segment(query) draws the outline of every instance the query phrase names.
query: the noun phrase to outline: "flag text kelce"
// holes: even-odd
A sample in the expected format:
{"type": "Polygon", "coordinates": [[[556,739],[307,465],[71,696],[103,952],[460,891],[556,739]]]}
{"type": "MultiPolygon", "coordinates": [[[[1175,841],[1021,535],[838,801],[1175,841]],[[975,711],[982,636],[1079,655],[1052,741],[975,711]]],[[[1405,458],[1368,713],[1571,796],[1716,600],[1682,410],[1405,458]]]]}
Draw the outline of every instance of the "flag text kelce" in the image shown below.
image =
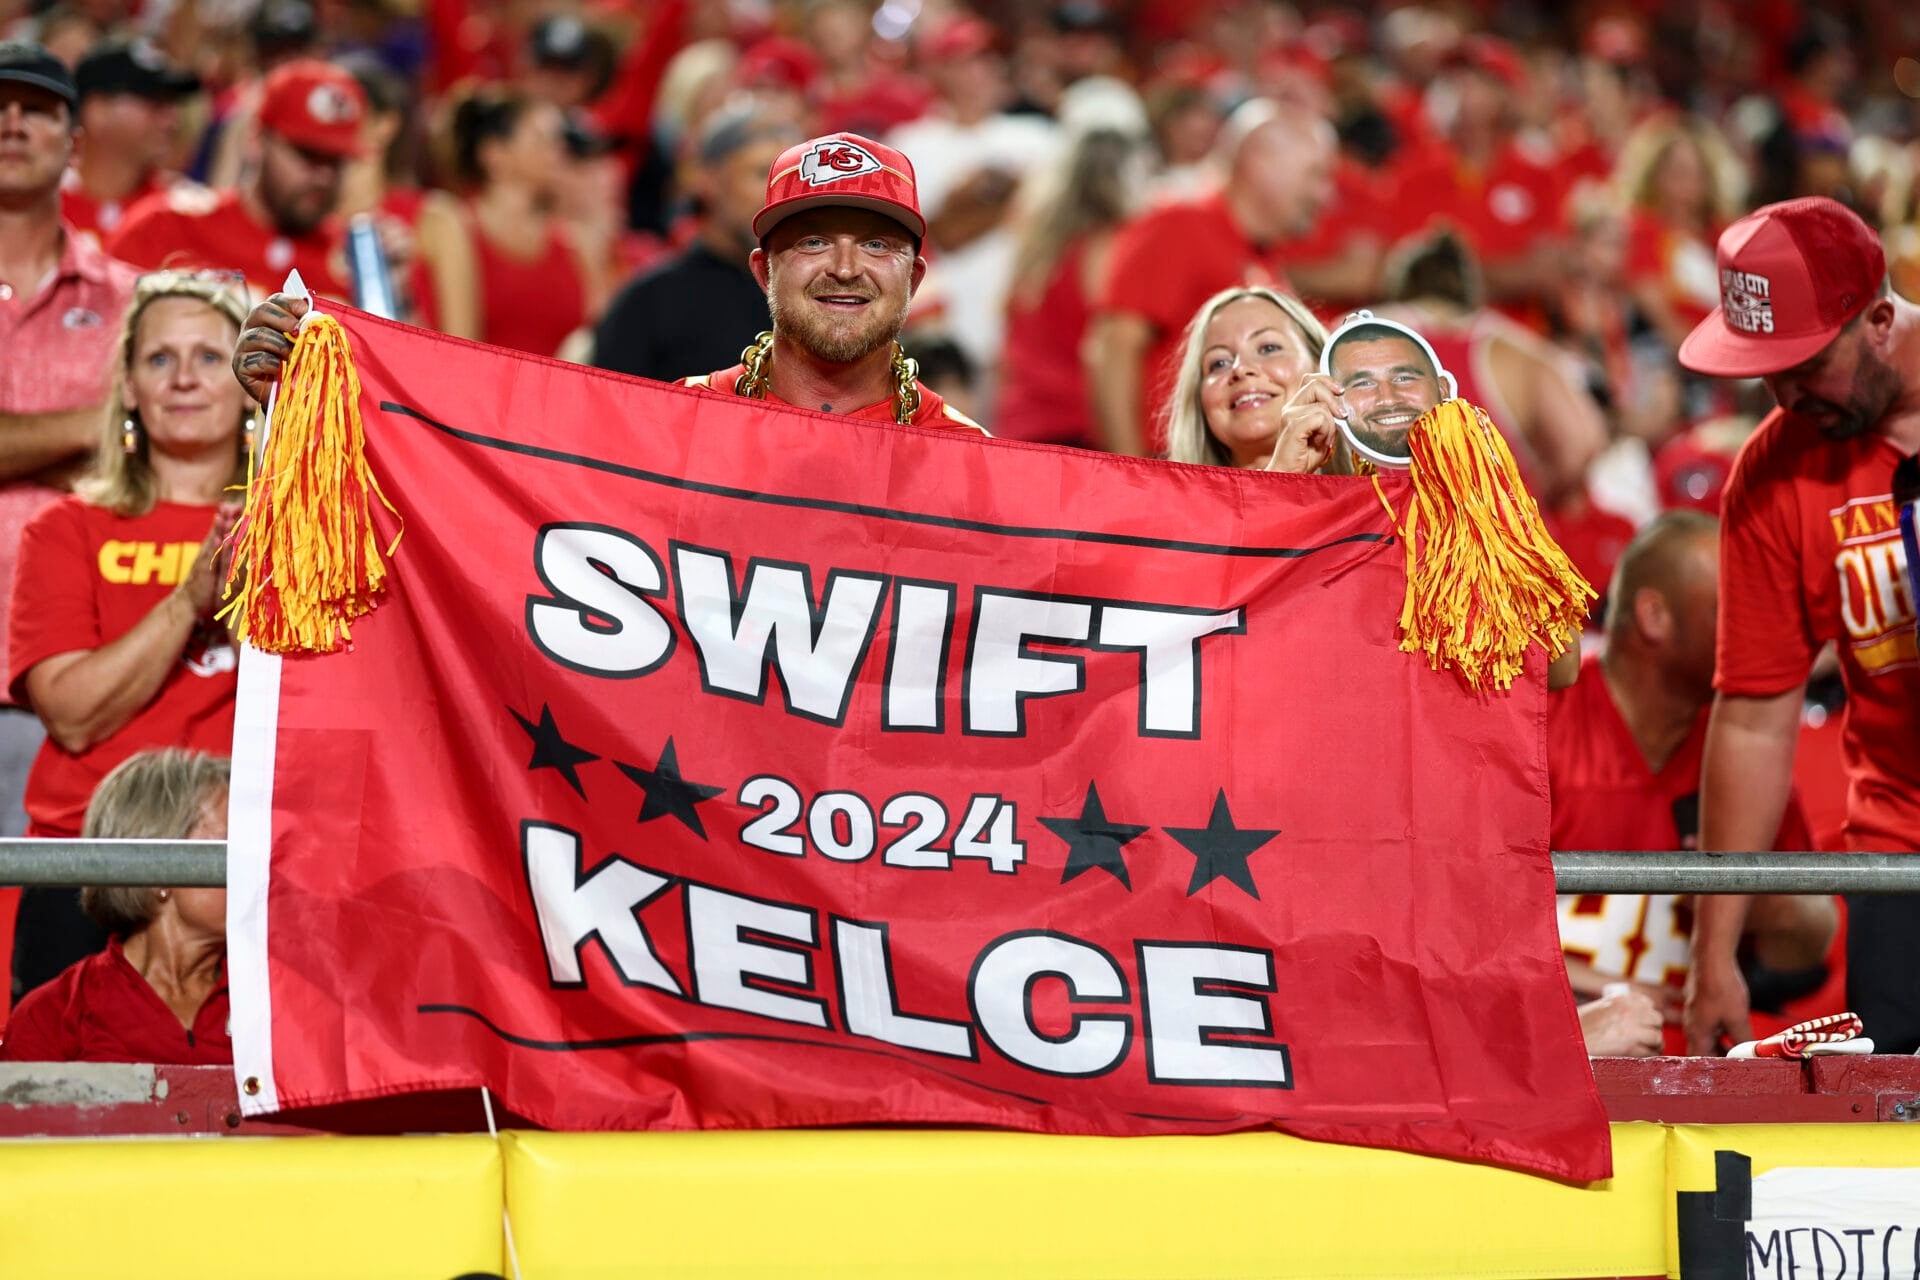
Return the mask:
{"type": "Polygon", "coordinates": [[[362,379],[369,457],[405,524],[389,597],[332,657],[245,657],[236,750],[231,919],[237,1066],[250,1112],[422,1089],[489,1085],[510,1109],[547,1126],[681,1128],[904,1122],[982,1124],[1067,1133],[1209,1132],[1271,1124],[1300,1135],[1481,1159],[1583,1180],[1608,1174],[1608,1140],[1554,937],[1540,678],[1479,698],[1395,648],[1402,559],[1368,481],[1186,468],[835,419],[511,356],[342,311],[362,379]]]}

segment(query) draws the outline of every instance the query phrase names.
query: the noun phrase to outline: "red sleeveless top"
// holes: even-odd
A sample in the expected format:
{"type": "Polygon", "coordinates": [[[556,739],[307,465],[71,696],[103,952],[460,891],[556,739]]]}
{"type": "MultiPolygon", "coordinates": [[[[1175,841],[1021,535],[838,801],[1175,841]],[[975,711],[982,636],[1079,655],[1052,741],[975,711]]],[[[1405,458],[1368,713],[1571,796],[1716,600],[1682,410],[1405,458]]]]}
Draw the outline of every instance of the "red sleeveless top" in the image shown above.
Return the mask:
{"type": "Polygon", "coordinates": [[[1042,295],[1031,302],[1017,296],[1008,300],[999,404],[992,420],[1000,438],[1093,447],[1098,439],[1089,386],[1079,352],[1091,317],[1091,304],[1081,287],[1084,240],[1076,240],[1063,252],[1042,295]]]}
{"type": "Polygon", "coordinates": [[[544,254],[531,262],[512,256],[493,244],[474,218],[470,223],[479,271],[481,338],[488,343],[544,356],[555,356],[565,338],[586,322],[586,291],[579,264],[557,222],[551,224],[544,254]]]}

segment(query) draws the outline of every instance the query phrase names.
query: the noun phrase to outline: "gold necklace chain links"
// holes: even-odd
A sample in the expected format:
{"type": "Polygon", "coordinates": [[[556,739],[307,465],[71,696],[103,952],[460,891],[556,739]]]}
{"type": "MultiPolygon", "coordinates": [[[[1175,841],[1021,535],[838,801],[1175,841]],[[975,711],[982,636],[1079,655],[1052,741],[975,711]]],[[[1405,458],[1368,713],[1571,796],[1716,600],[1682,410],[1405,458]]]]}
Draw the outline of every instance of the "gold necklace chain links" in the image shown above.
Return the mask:
{"type": "MultiPolygon", "coordinates": [[[[735,386],[735,394],[752,399],[766,399],[774,335],[771,331],[761,332],[741,353],[742,372],[735,386]]],[[[917,381],[918,363],[906,354],[898,342],[893,344],[891,365],[895,386],[893,401],[895,423],[905,425],[911,423],[920,406],[921,400],[917,381]]]]}

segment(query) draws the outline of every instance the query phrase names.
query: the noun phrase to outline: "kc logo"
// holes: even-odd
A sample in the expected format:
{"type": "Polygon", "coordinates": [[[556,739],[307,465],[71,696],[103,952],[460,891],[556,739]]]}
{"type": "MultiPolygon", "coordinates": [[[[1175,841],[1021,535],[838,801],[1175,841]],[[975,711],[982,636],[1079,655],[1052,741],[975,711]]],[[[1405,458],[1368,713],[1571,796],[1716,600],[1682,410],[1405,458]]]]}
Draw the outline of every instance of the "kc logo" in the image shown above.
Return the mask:
{"type": "Polygon", "coordinates": [[[878,171],[883,167],[873,155],[863,148],[853,143],[835,140],[826,140],[815,145],[803,156],[800,168],[801,178],[810,185],[815,186],[878,171]]]}
{"type": "Polygon", "coordinates": [[[358,114],[357,104],[336,86],[323,84],[315,86],[309,94],[305,104],[308,116],[323,124],[343,124],[355,120],[358,114]]]}

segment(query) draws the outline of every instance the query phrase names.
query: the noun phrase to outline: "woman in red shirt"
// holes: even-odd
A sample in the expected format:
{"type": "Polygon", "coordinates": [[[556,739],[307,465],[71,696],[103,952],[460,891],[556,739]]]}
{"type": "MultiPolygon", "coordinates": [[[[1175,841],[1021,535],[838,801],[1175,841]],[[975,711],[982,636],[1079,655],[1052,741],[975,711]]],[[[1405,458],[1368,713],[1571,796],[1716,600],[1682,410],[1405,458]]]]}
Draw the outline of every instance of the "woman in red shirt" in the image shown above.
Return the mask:
{"type": "MultiPolygon", "coordinates": [[[[232,1063],[225,964],[225,889],[113,887],[84,888],[79,896],[86,913],[109,935],[104,949],[79,961],[31,993],[15,1010],[0,1046],[0,1060],[118,1062],[223,1065],[232,1063]]],[[[225,839],[230,765],[225,758],[171,749],[141,752],[111,771],[93,796],[83,830],[87,838],[225,839]]]]}
{"type": "Polygon", "coordinates": [[[1076,139],[1064,164],[1039,176],[1047,184],[1023,218],[1007,312],[999,402],[990,422],[997,437],[1091,448],[1099,441],[1081,352],[1097,287],[1105,275],[1113,234],[1130,212],[1145,178],[1141,141],[1119,129],[1096,128],[1076,139]]]}
{"type": "Polygon", "coordinates": [[[423,202],[418,228],[421,256],[439,272],[464,270],[477,285],[473,316],[445,312],[436,318],[443,332],[477,335],[483,342],[552,357],[569,335],[591,321],[604,301],[605,283],[554,212],[563,166],[563,117],[558,108],[502,86],[474,88],[454,103],[446,148],[452,173],[467,195],[464,202],[437,193],[423,202]]]}
{"type": "MultiPolygon", "coordinates": [[[[245,479],[252,404],[233,377],[228,363],[248,307],[223,277],[161,271],[138,280],[112,364],[115,383],[94,471],[75,492],[40,511],[22,532],[9,621],[12,697],[35,710],[49,732],[29,775],[25,801],[31,836],[76,837],[94,789],[113,767],[145,747],[184,746],[226,754],[231,744],[237,657],[224,626],[212,618],[224,559],[219,550],[238,511],[222,494],[245,479]]],[[[72,894],[41,890],[23,894],[14,951],[16,993],[54,975],[98,940],[81,926],[77,952],[72,894]]]]}
{"type": "Polygon", "coordinates": [[[1616,183],[1628,208],[1626,272],[1630,294],[1636,306],[1673,349],[1720,303],[1715,251],[1718,234],[1733,215],[1735,162],[1713,125],[1692,116],[1665,116],[1642,123],[1629,137],[1616,170],[1616,183]]]}

